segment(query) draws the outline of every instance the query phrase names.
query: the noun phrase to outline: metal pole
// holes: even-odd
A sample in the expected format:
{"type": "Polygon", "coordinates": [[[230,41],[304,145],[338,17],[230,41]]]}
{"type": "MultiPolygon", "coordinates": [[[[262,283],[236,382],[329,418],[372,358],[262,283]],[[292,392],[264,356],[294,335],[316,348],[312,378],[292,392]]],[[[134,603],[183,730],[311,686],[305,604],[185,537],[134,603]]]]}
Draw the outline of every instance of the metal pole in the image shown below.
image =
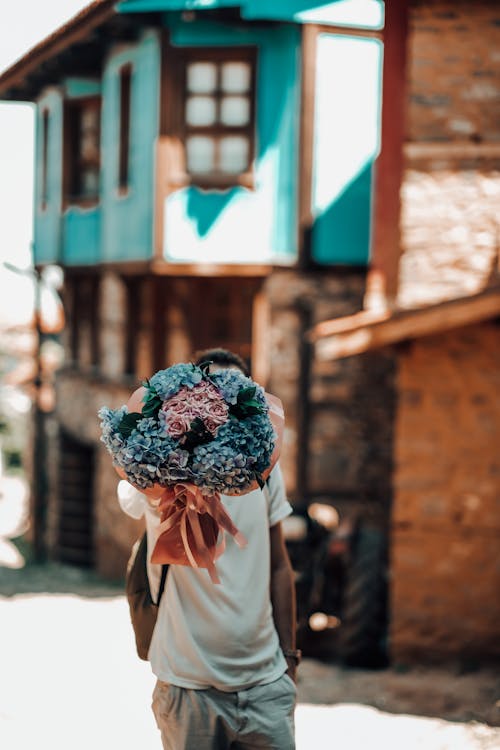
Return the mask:
{"type": "Polygon", "coordinates": [[[34,382],[34,430],[33,453],[33,481],[32,492],[33,514],[33,530],[34,557],[37,562],[43,562],[46,558],[46,527],[47,493],[46,450],[45,415],[42,406],[43,375],[41,357],[41,346],[43,336],[41,314],[41,278],[39,270],[34,269],[35,297],[34,324],[35,334],[35,362],[36,366],[34,382]]]}

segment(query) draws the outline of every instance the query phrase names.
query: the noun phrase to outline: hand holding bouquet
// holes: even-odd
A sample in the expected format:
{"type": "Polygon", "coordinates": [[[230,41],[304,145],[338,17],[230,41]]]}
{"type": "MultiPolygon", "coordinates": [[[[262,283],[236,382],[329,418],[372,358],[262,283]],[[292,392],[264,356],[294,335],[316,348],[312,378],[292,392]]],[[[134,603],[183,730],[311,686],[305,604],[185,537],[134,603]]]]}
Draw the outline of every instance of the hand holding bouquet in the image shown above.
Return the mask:
{"type": "Polygon", "coordinates": [[[152,556],[152,562],[171,562],[207,568],[213,581],[218,582],[214,561],[224,548],[224,531],[229,532],[242,547],[246,541],[232,523],[220,500],[220,494],[239,495],[263,485],[279,455],[283,424],[283,411],[279,400],[265,393],[261,387],[236,369],[226,369],[211,373],[207,365],[179,364],[158,372],[134,392],[126,405],[115,411],[104,407],[100,411],[103,441],[111,455],[117,472],[138,489],[151,497],[159,498],[159,509],[161,514],[160,535],[152,556]]]}

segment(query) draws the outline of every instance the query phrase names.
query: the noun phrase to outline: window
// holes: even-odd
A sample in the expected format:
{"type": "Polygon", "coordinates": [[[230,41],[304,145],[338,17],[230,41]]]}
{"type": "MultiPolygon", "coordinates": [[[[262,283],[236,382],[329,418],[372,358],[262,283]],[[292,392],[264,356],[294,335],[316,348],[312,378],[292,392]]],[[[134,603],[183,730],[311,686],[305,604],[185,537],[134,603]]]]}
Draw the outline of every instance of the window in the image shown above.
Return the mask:
{"type": "Polygon", "coordinates": [[[120,95],[120,130],[119,153],[119,163],[118,186],[120,191],[126,191],[129,184],[129,171],[130,125],[131,85],[131,78],[132,70],[131,65],[127,64],[120,69],[120,95]]]}
{"type": "Polygon", "coordinates": [[[183,164],[179,164],[180,172],[186,182],[206,187],[223,187],[237,184],[252,185],[251,171],[255,147],[255,91],[256,49],[252,47],[231,48],[193,48],[175,51],[176,59],[174,66],[166,64],[164,69],[166,83],[163,96],[164,126],[163,133],[180,139],[183,145],[183,164]]]}
{"type": "Polygon", "coordinates": [[[66,102],[64,125],[65,132],[64,139],[65,152],[64,157],[64,193],[66,205],[75,203],[87,205],[97,203],[99,195],[100,163],[100,123],[101,101],[100,97],[94,97],[66,102]]]}
{"type": "Polygon", "coordinates": [[[194,53],[186,60],[185,73],[185,92],[184,113],[186,162],[187,172],[197,181],[233,181],[235,177],[249,173],[253,157],[254,103],[254,57],[248,52],[244,55],[238,50],[232,51],[226,50],[218,56],[206,56],[201,52],[194,53]]]}
{"type": "Polygon", "coordinates": [[[46,209],[48,201],[48,154],[49,132],[49,113],[48,109],[44,109],[42,113],[42,118],[41,122],[42,126],[42,164],[40,200],[42,210],[46,209]]]}

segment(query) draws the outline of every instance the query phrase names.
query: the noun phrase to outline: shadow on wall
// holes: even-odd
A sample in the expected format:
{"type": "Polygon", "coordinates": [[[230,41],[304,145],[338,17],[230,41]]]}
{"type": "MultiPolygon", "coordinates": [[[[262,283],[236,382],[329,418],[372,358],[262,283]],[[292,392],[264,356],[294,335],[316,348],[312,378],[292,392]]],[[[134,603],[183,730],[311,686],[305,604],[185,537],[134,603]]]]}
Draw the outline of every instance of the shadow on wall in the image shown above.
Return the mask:
{"type": "Polygon", "coordinates": [[[198,236],[205,237],[209,232],[225,209],[236,195],[242,188],[233,188],[225,190],[201,190],[194,187],[188,188],[187,207],[187,213],[192,222],[196,225],[198,236]]]}
{"type": "Polygon", "coordinates": [[[370,245],[371,213],[369,209],[373,178],[373,161],[369,160],[364,166],[327,208],[314,219],[311,231],[311,249],[314,260],[320,263],[344,263],[366,265],[367,259],[367,249],[370,245]]]}

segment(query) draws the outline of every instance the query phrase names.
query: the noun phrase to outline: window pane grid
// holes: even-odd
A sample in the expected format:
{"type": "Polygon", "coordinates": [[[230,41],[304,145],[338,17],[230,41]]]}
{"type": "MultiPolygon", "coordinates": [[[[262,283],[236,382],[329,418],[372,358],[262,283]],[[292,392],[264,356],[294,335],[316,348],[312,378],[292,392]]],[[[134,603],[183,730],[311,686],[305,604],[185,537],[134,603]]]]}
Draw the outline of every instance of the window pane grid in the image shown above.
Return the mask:
{"type": "Polygon", "coordinates": [[[234,178],[249,171],[253,157],[254,83],[254,70],[252,61],[247,57],[239,60],[236,52],[234,57],[226,55],[220,59],[190,59],[186,66],[184,120],[187,171],[202,178],[234,178]]]}

